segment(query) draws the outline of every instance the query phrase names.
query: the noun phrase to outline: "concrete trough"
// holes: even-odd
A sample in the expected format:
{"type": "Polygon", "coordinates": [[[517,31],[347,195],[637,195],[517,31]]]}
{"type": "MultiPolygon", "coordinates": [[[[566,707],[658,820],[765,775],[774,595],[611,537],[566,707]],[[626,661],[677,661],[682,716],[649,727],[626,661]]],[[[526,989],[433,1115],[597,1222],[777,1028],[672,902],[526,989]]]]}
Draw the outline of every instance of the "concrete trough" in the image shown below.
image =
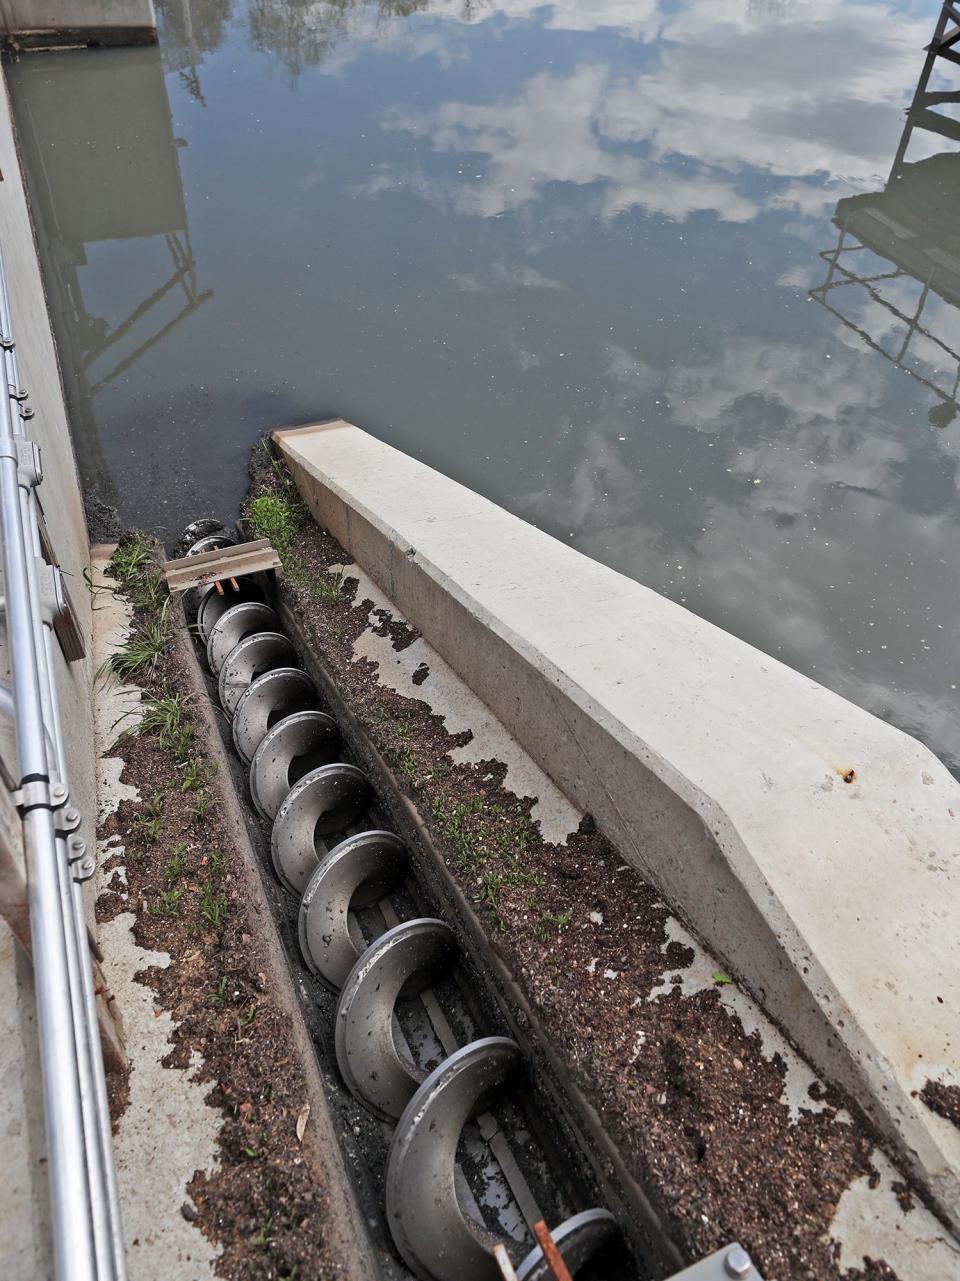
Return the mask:
{"type": "Polygon", "coordinates": [[[960,1026],[960,785],[931,753],[912,738],[632,580],[597,564],[478,495],[339,419],[273,434],[310,509],[576,805],[592,813],[604,832],[750,990],[820,1071],[861,1106],[908,1164],[954,1232],[960,1227],[960,1132],[918,1097],[928,1079],[960,1086],[957,1030],[960,1026]]]}

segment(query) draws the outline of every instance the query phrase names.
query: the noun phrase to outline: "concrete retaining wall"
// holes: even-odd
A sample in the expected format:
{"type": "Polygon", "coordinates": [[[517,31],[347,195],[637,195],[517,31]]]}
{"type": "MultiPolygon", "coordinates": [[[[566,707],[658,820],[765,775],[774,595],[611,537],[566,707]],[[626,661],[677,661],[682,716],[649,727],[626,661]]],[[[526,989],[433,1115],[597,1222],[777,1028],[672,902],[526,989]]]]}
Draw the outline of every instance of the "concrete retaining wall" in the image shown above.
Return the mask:
{"type": "Polygon", "coordinates": [[[576,804],[592,812],[603,830],[749,988],[820,1070],[857,1100],[910,1163],[955,1231],[960,1223],[960,1132],[915,1096],[929,1078],[960,1084],[960,784],[915,740],[626,577],[598,564],[351,425],[340,421],[274,434],[312,511],[576,804]]]}
{"type": "Polygon", "coordinates": [[[14,36],[34,36],[41,33],[45,35],[59,32],[82,33],[93,39],[98,34],[112,39],[124,32],[150,39],[156,39],[156,21],[153,0],[73,0],[68,4],[54,0],[0,0],[0,34],[14,36]]]}
{"type": "MultiPolygon", "coordinates": [[[[11,298],[20,375],[35,412],[29,430],[42,447],[45,476],[39,492],[51,543],[65,574],[87,656],[69,665],[55,646],[55,658],[67,749],[72,771],[72,798],[83,814],[81,833],[93,849],[96,841],[96,790],[92,695],[93,678],[91,601],[86,579],[90,564],[87,533],[55,350],[13,132],[5,84],[0,89],[0,238],[11,298]]],[[[52,1276],[48,1219],[46,1148],[36,1042],[35,1001],[30,964],[17,948],[5,922],[0,920],[0,1108],[5,1118],[2,1154],[4,1197],[0,1199],[0,1275],[27,1279],[52,1276]]],[[[0,722],[0,754],[13,770],[16,757],[13,737],[7,724],[0,722]]],[[[4,628],[0,627],[0,680],[10,680],[4,628]]]]}

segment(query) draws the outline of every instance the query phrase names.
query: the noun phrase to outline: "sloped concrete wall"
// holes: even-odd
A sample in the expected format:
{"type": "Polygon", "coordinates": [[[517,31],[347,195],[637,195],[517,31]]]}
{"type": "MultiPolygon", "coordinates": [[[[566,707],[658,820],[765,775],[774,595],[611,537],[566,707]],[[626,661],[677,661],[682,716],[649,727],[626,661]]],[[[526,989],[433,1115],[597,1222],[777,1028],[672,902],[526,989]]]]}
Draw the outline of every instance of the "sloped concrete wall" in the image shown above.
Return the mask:
{"type": "Polygon", "coordinates": [[[827,1078],[845,1088],[898,1147],[956,1230],[960,1219],[960,1131],[927,1109],[916,1094],[930,1077],[960,1084],[960,783],[918,742],[650,590],[586,558],[473,493],[347,423],[337,422],[274,434],[312,511],[574,802],[591,813],[622,853],[660,887],[667,901],[726,962],[827,1078]]]}

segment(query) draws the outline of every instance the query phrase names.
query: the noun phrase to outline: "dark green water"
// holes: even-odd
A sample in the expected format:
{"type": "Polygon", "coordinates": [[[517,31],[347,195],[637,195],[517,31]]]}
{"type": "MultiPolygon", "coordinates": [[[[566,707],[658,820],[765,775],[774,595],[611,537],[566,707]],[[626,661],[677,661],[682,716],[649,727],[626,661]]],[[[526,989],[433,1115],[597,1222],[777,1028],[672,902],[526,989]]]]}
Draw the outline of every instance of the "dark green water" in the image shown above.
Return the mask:
{"type": "Polygon", "coordinates": [[[903,163],[890,175],[936,13],[933,5],[748,0],[378,5],[267,0],[163,0],[161,48],[29,56],[9,71],[85,481],[133,521],[172,537],[194,515],[236,511],[251,443],[269,426],[340,414],[472,486],[594,557],[662,591],[923,738],[955,769],[960,766],[957,368],[960,348],[960,174],[953,141],[916,130],[903,163]],[[845,247],[823,292],[842,225],[845,247]]]}

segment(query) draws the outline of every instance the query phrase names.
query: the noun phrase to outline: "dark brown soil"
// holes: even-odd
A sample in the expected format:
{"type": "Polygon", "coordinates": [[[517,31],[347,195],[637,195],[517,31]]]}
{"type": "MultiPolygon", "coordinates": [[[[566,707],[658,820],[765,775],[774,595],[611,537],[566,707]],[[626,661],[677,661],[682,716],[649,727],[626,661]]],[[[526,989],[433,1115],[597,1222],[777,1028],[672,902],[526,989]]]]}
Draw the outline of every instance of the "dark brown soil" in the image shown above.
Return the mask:
{"type": "Polygon", "coordinates": [[[947,1084],[939,1081],[928,1080],[920,1095],[927,1107],[960,1128],[960,1086],[947,1084]]]}
{"type": "MultiPolygon", "coordinates": [[[[136,911],[135,938],[140,946],[171,954],[168,969],[146,968],[136,978],[154,991],[157,1007],[171,1012],[176,1025],[166,1065],[184,1067],[198,1055],[197,1079],[210,1085],[207,1102],[223,1115],[217,1169],[194,1175],[182,1213],[223,1249],[215,1271],[231,1281],[263,1281],[268,1278],[322,1281],[344,1275],[342,1266],[326,1249],[325,1224],[326,1193],[317,1171],[297,1135],[297,1124],[307,1100],[304,1072],[293,1044],[289,1020],[272,994],[268,975],[260,970],[244,898],[242,869],[221,799],[221,780],[212,776],[202,725],[193,717],[193,739],[180,758],[153,732],[125,739],[116,751],[124,759],[123,781],[138,786],[142,803],[125,802],[105,822],[99,835],[120,837],[128,884],[102,893],[97,904],[97,919],[106,920],[121,912],[136,911]],[[205,773],[196,787],[188,786],[192,763],[205,773]],[[151,828],[151,802],[158,817],[157,830],[151,828]]],[[[190,693],[183,650],[172,642],[153,675],[137,681],[156,698],[190,693]]],[[[119,1115],[127,1101],[122,1077],[113,1081],[112,1101],[119,1115]]],[[[137,623],[153,616],[137,610],[137,623]]]]}
{"type": "MultiPolygon", "coordinates": [[[[501,786],[506,768],[495,759],[474,764],[454,763],[447,754],[456,743],[426,702],[404,698],[378,685],[374,663],[353,660],[352,646],[368,624],[370,601],[351,605],[355,582],[331,600],[329,567],[343,565],[346,553],[326,531],[305,520],[289,547],[292,572],[279,589],[370,739],[405,783],[450,871],[478,910],[494,943],[564,1058],[571,1077],[593,1103],[635,1178],[655,1192],[674,1238],[691,1261],[737,1239],[751,1252],[766,1277],[780,1281],[896,1281],[887,1265],[864,1262],[864,1269],[841,1271],[825,1237],[843,1190],[869,1171],[874,1139],[860,1126],[837,1118],[842,1100],[817,1087],[810,1092],[828,1105],[793,1122],[782,1099],[785,1064],[765,1059],[758,1034],[750,1036],[720,1002],[717,990],[683,996],[679,972],[693,960],[688,950],[666,939],[667,911],[654,888],[621,859],[587,816],[566,846],[546,844],[529,816],[536,797],[519,799],[501,786]],[[666,977],[674,990],[653,1002],[644,997],[666,977]]],[[[251,498],[267,492],[290,493],[280,465],[255,472],[251,498]]],[[[397,638],[406,635],[403,620],[380,617],[377,632],[397,638]]]]}

